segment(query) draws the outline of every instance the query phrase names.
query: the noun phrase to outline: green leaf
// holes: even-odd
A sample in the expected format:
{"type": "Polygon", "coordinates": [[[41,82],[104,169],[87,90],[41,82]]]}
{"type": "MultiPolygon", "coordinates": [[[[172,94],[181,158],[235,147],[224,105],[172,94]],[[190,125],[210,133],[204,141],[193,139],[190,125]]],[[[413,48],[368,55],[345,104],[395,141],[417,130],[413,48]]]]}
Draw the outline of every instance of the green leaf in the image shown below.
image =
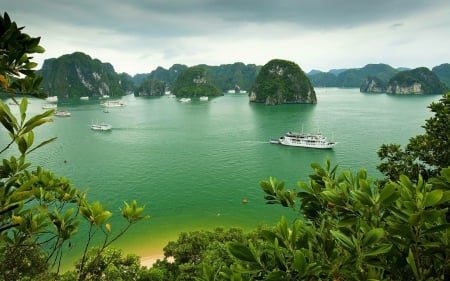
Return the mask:
{"type": "Polygon", "coordinates": [[[427,207],[432,207],[438,204],[443,196],[443,193],[445,193],[441,190],[434,190],[426,194],[425,199],[424,206],[427,207]]]}
{"type": "Polygon", "coordinates": [[[408,223],[413,226],[417,226],[419,224],[420,220],[420,218],[421,218],[419,214],[414,214],[410,215],[410,216],[408,220],[408,223]]]}
{"type": "Polygon", "coordinates": [[[231,254],[235,257],[241,260],[249,262],[256,262],[256,260],[251,251],[244,245],[240,243],[236,242],[231,242],[228,244],[228,248],[231,254]]]}
{"type": "Polygon", "coordinates": [[[376,256],[387,253],[391,250],[392,246],[392,244],[382,244],[382,245],[368,249],[364,254],[364,256],[368,257],[372,256],[370,257],[376,256]]]}
{"type": "Polygon", "coordinates": [[[292,268],[300,273],[304,273],[306,269],[307,265],[306,263],[306,259],[302,251],[298,250],[295,250],[294,257],[294,263],[292,264],[292,268]]]}
{"type": "Polygon", "coordinates": [[[384,187],[381,191],[379,199],[379,202],[386,205],[390,203],[395,196],[396,186],[392,184],[389,184],[385,186],[384,187]]]}
{"type": "Polygon", "coordinates": [[[331,230],[332,235],[341,243],[343,247],[349,251],[353,251],[355,250],[355,246],[350,238],[338,231],[335,231],[331,230]]]}
{"type": "Polygon", "coordinates": [[[424,234],[429,234],[439,232],[444,232],[448,229],[450,229],[450,223],[446,223],[446,224],[439,225],[434,227],[432,227],[423,231],[424,234]]]}
{"type": "Polygon", "coordinates": [[[365,246],[367,247],[378,242],[378,241],[384,237],[385,233],[383,229],[381,228],[376,228],[367,232],[364,237],[363,242],[363,246],[365,246]]]}
{"type": "Polygon", "coordinates": [[[26,112],[28,104],[28,102],[27,98],[23,97],[21,102],[19,106],[20,113],[21,115],[21,119],[22,121],[25,120],[26,116],[26,112]]]}
{"type": "Polygon", "coordinates": [[[410,265],[411,269],[412,270],[416,280],[420,280],[417,268],[415,261],[414,255],[411,249],[410,247],[408,257],[406,259],[408,264],[410,265]]]}

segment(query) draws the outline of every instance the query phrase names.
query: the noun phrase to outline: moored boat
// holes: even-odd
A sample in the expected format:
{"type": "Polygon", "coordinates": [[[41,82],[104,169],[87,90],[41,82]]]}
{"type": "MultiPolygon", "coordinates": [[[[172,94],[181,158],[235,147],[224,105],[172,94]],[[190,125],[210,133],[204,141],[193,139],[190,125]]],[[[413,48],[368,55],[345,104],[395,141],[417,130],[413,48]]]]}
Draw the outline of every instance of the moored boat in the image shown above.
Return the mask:
{"type": "Polygon", "coordinates": [[[112,129],[112,125],[105,123],[95,123],[90,125],[91,129],[97,131],[110,131],[112,129]]]}
{"type": "Polygon", "coordinates": [[[208,96],[202,96],[198,99],[201,101],[208,101],[208,96]]]}
{"type": "Polygon", "coordinates": [[[42,109],[56,109],[57,107],[57,105],[55,104],[44,104],[42,107],[42,109]]]}
{"type": "Polygon", "coordinates": [[[58,96],[50,96],[45,99],[47,102],[58,102],[58,96]]]}
{"type": "Polygon", "coordinates": [[[125,103],[119,100],[116,100],[112,101],[106,101],[100,105],[107,107],[122,107],[126,105],[125,103]]]}
{"type": "Polygon", "coordinates": [[[308,148],[329,149],[333,148],[337,144],[336,142],[327,140],[320,132],[314,134],[310,133],[287,132],[284,136],[282,136],[277,140],[270,140],[270,143],[275,144],[279,144],[289,146],[304,147],[308,148]]]}
{"type": "Polygon", "coordinates": [[[54,116],[63,117],[67,117],[71,116],[71,113],[67,111],[58,111],[60,110],[54,112],[54,116]]]}
{"type": "Polygon", "coordinates": [[[190,102],[191,102],[191,98],[181,98],[179,101],[183,103],[190,102]]]}

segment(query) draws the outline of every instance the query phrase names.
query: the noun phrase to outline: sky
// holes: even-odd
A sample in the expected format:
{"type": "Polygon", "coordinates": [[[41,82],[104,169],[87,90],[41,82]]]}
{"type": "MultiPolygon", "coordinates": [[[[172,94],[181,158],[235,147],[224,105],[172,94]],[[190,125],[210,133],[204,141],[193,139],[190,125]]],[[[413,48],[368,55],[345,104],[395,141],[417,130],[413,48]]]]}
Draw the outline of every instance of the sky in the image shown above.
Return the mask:
{"type": "Polygon", "coordinates": [[[332,69],[360,68],[370,63],[385,63],[395,67],[431,67],[450,62],[450,0],[444,0],[136,0],[0,0],[0,11],[3,16],[5,11],[18,26],[24,27],[23,31],[33,37],[41,37],[40,45],[45,48],[46,53],[34,55],[33,60],[39,64],[37,69],[41,68],[45,59],[54,58],[80,51],[103,62],[112,64],[116,72],[130,74],[149,73],[159,67],[169,69],[174,63],[192,66],[200,64],[219,65],[240,62],[247,64],[263,65],[275,58],[296,62],[306,73],[312,70],[328,71],[332,69]]]}

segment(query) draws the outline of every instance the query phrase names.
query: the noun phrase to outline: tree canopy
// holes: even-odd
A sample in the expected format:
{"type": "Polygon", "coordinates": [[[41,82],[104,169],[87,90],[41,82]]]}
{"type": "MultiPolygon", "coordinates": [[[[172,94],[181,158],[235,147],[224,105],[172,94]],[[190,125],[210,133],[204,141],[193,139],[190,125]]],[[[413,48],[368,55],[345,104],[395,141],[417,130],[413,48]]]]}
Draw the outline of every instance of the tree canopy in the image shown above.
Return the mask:
{"type": "Polygon", "coordinates": [[[0,91],[9,95],[19,109],[19,117],[15,116],[4,101],[0,101],[0,122],[4,131],[9,137],[9,141],[0,151],[3,159],[0,168],[0,279],[6,280],[39,279],[51,279],[51,275],[58,274],[64,249],[71,246],[71,239],[77,234],[80,223],[87,223],[89,231],[81,234],[87,237],[84,253],[77,271],[77,280],[85,280],[89,273],[90,268],[86,267],[86,255],[95,235],[101,233],[103,238],[97,257],[110,245],[120,237],[134,224],[149,217],[143,214],[144,207],[138,206],[136,200],[129,204],[125,202],[121,214],[126,222],[124,228],[116,227],[112,228],[108,220],[113,214],[98,201],[90,203],[87,198],[87,193],[75,188],[68,179],[56,175],[51,171],[39,166],[35,168],[26,160],[28,155],[37,149],[56,140],[54,136],[36,145],[34,144],[34,129],[52,121],[53,110],[29,117],[27,113],[28,100],[26,96],[46,97],[40,90],[41,78],[35,75],[34,69],[37,64],[31,61],[31,54],[44,51],[39,44],[40,38],[34,38],[22,32],[23,27],[17,27],[6,12],[0,19],[0,91]],[[6,151],[17,156],[5,157],[6,151]],[[16,99],[19,93],[21,98],[20,102],[16,99]],[[56,272],[51,272],[54,265],[56,272]]]}

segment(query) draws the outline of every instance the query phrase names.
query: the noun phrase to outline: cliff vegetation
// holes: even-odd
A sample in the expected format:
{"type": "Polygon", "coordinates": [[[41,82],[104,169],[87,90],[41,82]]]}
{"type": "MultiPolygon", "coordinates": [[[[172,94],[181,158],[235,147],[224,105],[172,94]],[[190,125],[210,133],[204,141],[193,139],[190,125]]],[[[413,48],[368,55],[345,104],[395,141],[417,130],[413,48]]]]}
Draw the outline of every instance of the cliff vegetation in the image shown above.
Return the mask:
{"type": "Polygon", "coordinates": [[[219,96],[224,94],[216,85],[212,83],[208,73],[205,68],[198,66],[188,68],[180,73],[175,80],[171,89],[172,94],[176,95],[178,97],[185,97],[214,96],[219,96]]]}
{"type": "Polygon", "coordinates": [[[316,95],[313,86],[308,78],[298,65],[293,62],[279,59],[275,59],[270,61],[262,67],[252,86],[250,96],[250,102],[261,103],[269,105],[299,103],[317,103],[316,95]]]}

